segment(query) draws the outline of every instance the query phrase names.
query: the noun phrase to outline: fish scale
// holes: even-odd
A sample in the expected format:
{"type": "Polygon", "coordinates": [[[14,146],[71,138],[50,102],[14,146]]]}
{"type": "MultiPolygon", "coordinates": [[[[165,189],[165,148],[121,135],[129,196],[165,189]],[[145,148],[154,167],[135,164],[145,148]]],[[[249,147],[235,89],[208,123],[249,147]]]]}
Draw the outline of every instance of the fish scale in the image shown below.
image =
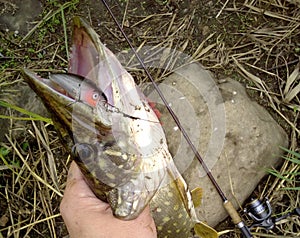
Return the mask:
{"type": "Polygon", "coordinates": [[[54,75],[48,79],[42,79],[27,69],[23,69],[23,76],[30,86],[39,96],[52,113],[58,130],[64,133],[64,139],[69,135],[68,148],[84,175],[87,182],[97,197],[104,201],[109,202],[115,216],[121,219],[128,220],[133,219],[139,215],[149,203],[156,226],[159,238],[186,238],[193,237],[192,227],[199,237],[210,238],[217,238],[217,232],[197,219],[191,194],[186,183],[178,171],[168,150],[164,133],[155,113],[149,105],[146,98],[136,86],[132,77],[121,65],[112,52],[103,45],[95,31],[83,20],[77,17],[74,21],[72,55],[71,54],[69,74],[54,75]],[[113,106],[116,110],[107,110],[107,105],[113,106]],[[105,95],[105,101],[103,97],[99,102],[100,95],[105,95]]]}

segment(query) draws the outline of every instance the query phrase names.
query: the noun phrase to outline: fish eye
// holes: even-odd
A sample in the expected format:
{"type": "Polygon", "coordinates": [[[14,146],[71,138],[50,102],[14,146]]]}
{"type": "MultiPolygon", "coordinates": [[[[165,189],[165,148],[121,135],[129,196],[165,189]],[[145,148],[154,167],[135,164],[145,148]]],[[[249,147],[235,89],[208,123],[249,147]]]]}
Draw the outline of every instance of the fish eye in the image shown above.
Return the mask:
{"type": "Polygon", "coordinates": [[[96,158],[97,154],[97,148],[93,145],[85,143],[76,143],[72,148],[71,154],[74,159],[78,161],[82,161],[84,162],[86,160],[93,160],[96,158]]]}

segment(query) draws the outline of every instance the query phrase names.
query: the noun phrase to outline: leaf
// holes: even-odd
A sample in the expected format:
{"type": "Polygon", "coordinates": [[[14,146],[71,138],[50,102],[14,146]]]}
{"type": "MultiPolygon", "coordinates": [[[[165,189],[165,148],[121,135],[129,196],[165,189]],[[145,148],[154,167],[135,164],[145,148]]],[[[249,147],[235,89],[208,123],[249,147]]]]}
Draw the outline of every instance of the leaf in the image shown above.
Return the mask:
{"type": "Polygon", "coordinates": [[[254,83],[255,83],[256,86],[262,89],[264,88],[263,84],[260,78],[254,75],[248,71],[233,57],[233,59],[235,63],[242,72],[254,83]]]}
{"type": "Polygon", "coordinates": [[[284,95],[286,95],[288,92],[293,82],[295,82],[295,79],[296,81],[298,74],[299,76],[299,66],[298,64],[292,73],[287,79],[287,80],[284,91],[284,95]]]}
{"type": "Polygon", "coordinates": [[[14,105],[3,101],[0,101],[0,106],[7,107],[5,108],[10,108],[19,112],[26,115],[30,116],[30,118],[22,117],[15,117],[0,115],[0,118],[4,119],[8,119],[25,120],[36,120],[45,122],[53,125],[52,119],[44,117],[32,112],[28,111],[25,109],[14,105]]]}
{"type": "Polygon", "coordinates": [[[282,189],[284,190],[297,191],[299,191],[300,189],[300,187],[287,187],[282,189]]]}
{"type": "Polygon", "coordinates": [[[0,155],[2,155],[4,157],[10,153],[10,150],[6,149],[8,148],[2,147],[0,149],[0,155]]]}
{"type": "Polygon", "coordinates": [[[295,164],[296,164],[300,165],[300,160],[295,158],[293,159],[294,158],[285,157],[281,157],[284,158],[286,160],[287,160],[295,164]]]}
{"type": "Polygon", "coordinates": [[[300,83],[298,83],[293,89],[292,86],[298,80],[300,75],[299,72],[299,64],[298,64],[292,73],[287,79],[286,85],[283,93],[284,95],[284,99],[283,99],[285,103],[288,103],[296,97],[300,91],[300,83]]]}
{"type": "Polygon", "coordinates": [[[296,152],[283,147],[281,147],[279,148],[290,154],[294,156],[295,157],[299,158],[300,160],[300,153],[298,153],[296,152]]]}
{"type": "Polygon", "coordinates": [[[299,94],[300,90],[300,84],[299,84],[290,91],[288,93],[285,97],[284,100],[284,102],[288,103],[289,102],[299,94]]]}
{"type": "Polygon", "coordinates": [[[282,180],[290,182],[293,181],[291,179],[287,178],[279,173],[278,171],[270,169],[267,169],[267,172],[276,177],[282,180]]]}

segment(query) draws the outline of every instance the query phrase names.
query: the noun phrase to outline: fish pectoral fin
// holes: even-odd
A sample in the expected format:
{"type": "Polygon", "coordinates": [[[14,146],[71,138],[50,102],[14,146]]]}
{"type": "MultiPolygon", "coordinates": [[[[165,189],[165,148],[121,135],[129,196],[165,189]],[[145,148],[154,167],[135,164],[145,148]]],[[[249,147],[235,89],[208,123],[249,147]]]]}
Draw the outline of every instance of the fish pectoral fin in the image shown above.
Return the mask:
{"type": "Polygon", "coordinates": [[[201,205],[201,201],[203,196],[203,189],[199,187],[196,188],[191,191],[192,199],[195,208],[200,206],[201,205]]]}
{"type": "Polygon", "coordinates": [[[219,236],[217,231],[208,225],[203,222],[197,222],[194,227],[195,234],[202,238],[218,238],[219,236]]]}

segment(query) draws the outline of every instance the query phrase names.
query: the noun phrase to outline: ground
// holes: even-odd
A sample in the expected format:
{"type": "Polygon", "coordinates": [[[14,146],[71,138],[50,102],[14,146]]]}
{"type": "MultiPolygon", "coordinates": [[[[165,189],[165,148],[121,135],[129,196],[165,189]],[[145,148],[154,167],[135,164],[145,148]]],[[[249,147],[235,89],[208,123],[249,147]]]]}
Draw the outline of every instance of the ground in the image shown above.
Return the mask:
{"type": "MultiPolygon", "coordinates": [[[[288,133],[290,142],[286,155],[289,159],[279,168],[270,168],[270,175],[265,178],[254,192],[259,196],[269,196],[275,214],[279,216],[299,206],[299,153],[299,113],[300,105],[299,101],[300,15],[300,1],[274,0],[234,1],[172,0],[138,1],[126,0],[109,1],[108,2],[135,48],[144,45],[150,46],[153,53],[158,47],[170,47],[191,56],[193,61],[199,62],[212,71],[218,81],[230,76],[245,85],[250,96],[268,110],[275,119],[288,133]]],[[[68,155],[62,146],[53,127],[49,121],[39,118],[35,121],[20,121],[17,117],[26,117],[31,116],[18,113],[12,106],[17,101],[21,107],[29,97],[30,92],[19,91],[25,85],[20,74],[20,68],[25,67],[34,69],[45,75],[49,72],[60,72],[66,70],[69,52],[72,18],[76,14],[87,19],[98,33],[105,44],[115,53],[129,50],[127,43],[101,1],[71,1],[43,0],[40,13],[35,14],[39,9],[39,5],[26,11],[35,19],[23,18],[26,24],[16,30],[4,20],[4,16],[15,15],[20,7],[18,1],[10,1],[0,0],[1,11],[0,16],[0,95],[1,105],[0,178],[0,237],[67,237],[67,232],[59,213],[59,205],[65,184],[67,169],[69,164],[68,155]],[[3,101],[9,102],[8,106],[3,101]],[[22,27],[28,27],[28,31],[22,27]]],[[[274,231],[267,232],[262,229],[254,230],[256,237],[297,237],[300,233],[298,218],[289,218],[282,221],[274,231]]],[[[240,237],[229,220],[222,223],[217,229],[226,237],[240,237]]],[[[127,69],[134,75],[137,83],[147,80],[142,69],[132,67],[127,69]]],[[[158,82],[175,68],[169,65],[166,71],[150,71],[158,82]]]]}

